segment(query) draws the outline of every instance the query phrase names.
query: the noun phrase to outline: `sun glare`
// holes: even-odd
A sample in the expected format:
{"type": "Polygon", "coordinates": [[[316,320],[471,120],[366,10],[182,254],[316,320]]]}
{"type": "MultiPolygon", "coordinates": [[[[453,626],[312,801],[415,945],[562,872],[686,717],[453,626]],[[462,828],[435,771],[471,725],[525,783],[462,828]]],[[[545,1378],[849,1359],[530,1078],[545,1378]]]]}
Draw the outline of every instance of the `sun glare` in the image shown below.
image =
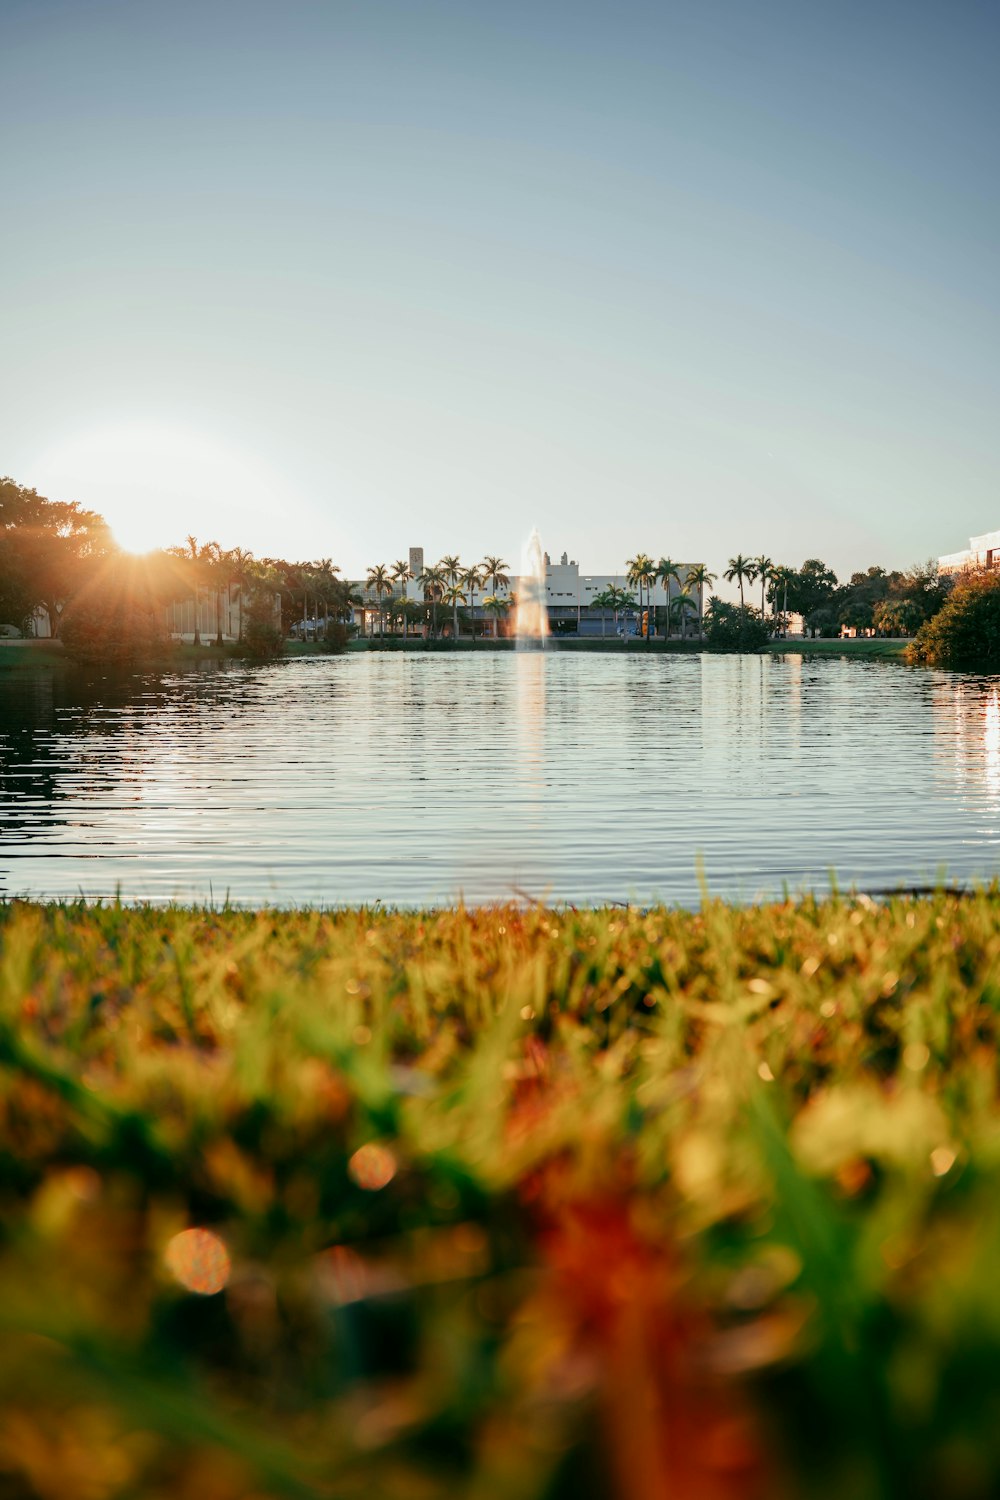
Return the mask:
{"type": "Polygon", "coordinates": [[[104,515],[119,546],[135,555],[182,543],[189,533],[230,546],[237,544],[267,552],[271,536],[296,508],[286,489],[262,464],[228,444],[183,425],[130,423],[105,425],[67,437],[42,457],[35,469],[37,488],[51,498],[76,500],[104,515]]]}

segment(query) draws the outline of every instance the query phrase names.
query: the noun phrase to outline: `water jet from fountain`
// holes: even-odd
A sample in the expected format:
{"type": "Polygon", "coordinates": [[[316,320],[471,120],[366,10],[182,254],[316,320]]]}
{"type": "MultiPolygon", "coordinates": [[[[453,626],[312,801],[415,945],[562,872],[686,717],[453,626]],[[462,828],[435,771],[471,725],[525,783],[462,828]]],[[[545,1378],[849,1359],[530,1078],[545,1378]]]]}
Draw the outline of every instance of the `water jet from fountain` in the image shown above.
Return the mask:
{"type": "Polygon", "coordinates": [[[515,622],[516,645],[518,650],[546,648],[550,634],[547,604],[545,557],[537,530],[533,528],[522,555],[522,570],[518,582],[518,594],[515,622]]]}

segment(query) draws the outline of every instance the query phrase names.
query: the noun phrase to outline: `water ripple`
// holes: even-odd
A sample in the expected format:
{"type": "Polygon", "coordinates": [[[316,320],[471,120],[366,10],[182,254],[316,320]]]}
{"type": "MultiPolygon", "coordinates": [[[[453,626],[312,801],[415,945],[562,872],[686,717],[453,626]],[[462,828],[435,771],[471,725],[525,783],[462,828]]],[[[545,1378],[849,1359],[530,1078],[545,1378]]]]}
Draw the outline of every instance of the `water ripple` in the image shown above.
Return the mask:
{"type": "Polygon", "coordinates": [[[829,876],[870,889],[994,874],[1000,837],[1000,700],[995,680],[909,670],[892,663],[798,658],[511,653],[455,656],[380,654],[294,661],[260,669],[237,664],[115,684],[56,678],[4,681],[0,738],[0,891],[46,897],[124,895],[127,899],[222,898],[243,902],[422,903],[503,899],[516,891],[560,901],[698,901],[698,859],[713,891],[743,898],[828,885],[829,876]]]}

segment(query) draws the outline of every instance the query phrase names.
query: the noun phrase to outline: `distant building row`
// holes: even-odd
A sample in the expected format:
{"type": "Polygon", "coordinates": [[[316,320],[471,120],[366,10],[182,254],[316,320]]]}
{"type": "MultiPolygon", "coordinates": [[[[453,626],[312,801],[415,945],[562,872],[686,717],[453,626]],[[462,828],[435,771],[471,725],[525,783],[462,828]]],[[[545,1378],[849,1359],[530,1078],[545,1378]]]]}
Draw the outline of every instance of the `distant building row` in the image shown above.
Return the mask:
{"type": "MultiPolygon", "coordinates": [[[[594,607],[592,600],[612,587],[626,590],[637,597],[638,590],[629,584],[626,574],[581,574],[578,563],[563,552],[558,562],[553,564],[548,553],[544,553],[546,602],[551,627],[572,628],[574,622],[581,633],[600,633],[602,617],[610,618],[610,613],[594,607]]],[[[699,613],[704,608],[703,588],[695,584],[685,589],[684,579],[694,564],[682,563],[677,565],[681,584],[671,579],[669,587],[658,581],[652,588],[649,602],[655,607],[665,607],[683,591],[689,593],[699,613]]],[[[355,606],[355,615],[360,624],[362,613],[379,609],[375,590],[369,588],[364,580],[350,582],[350,591],[364,600],[363,606],[355,606]]],[[[520,575],[511,575],[509,586],[496,588],[496,597],[504,599],[524,591],[520,575]]],[[[409,568],[416,578],[424,569],[424,553],[422,548],[411,548],[409,552],[409,568]]],[[[492,593],[492,584],[486,583],[483,595],[477,596],[474,613],[476,619],[484,618],[481,598],[492,593]]],[[[396,583],[391,595],[382,595],[383,605],[390,599],[403,597],[403,585],[396,583]]],[[[422,597],[422,593],[413,583],[406,587],[410,598],[422,597]]],[[[643,605],[647,602],[643,588],[643,605]]]]}
{"type": "Polygon", "coordinates": [[[969,549],[959,552],[942,556],[938,560],[938,575],[951,575],[972,569],[987,569],[1000,567],[1000,530],[971,537],[969,549]]]}

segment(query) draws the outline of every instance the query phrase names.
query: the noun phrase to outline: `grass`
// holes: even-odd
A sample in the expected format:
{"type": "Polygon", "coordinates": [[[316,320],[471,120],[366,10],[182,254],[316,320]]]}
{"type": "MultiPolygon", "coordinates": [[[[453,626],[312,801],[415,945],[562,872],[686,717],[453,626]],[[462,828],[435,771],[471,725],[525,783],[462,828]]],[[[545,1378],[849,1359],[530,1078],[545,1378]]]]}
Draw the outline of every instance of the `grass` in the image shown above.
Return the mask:
{"type": "Polygon", "coordinates": [[[429,913],[207,910],[6,904],[0,916],[0,1492],[17,1500],[399,1496],[470,1500],[989,1496],[1000,1491],[1000,1107],[1000,890],[873,903],[865,897],[744,909],[709,903],[700,913],[499,908],[429,913]]]}
{"type": "Polygon", "coordinates": [[[15,640],[0,640],[0,675],[8,672],[31,671],[48,671],[67,665],[61,642],[48,640],[15,640]]]}
{"type": "Polygon", "coordinates": [[[840,655],[868,659],[886,658],[903,660],[910,641],[906,639],[860,638],[838,639],[802,639],[776,640],[769,643],[767,649],[773,653],[823,656],[830,655],[840,655]]]}

